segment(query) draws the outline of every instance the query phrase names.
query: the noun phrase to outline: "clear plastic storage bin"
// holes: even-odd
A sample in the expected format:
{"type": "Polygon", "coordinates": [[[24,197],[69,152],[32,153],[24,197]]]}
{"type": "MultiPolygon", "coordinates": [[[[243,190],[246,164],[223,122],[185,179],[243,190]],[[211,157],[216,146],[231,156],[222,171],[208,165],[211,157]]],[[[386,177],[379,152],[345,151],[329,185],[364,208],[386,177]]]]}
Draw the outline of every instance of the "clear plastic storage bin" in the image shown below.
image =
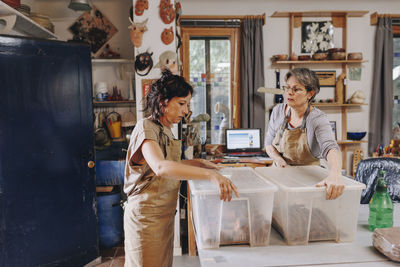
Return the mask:
{"type": "Polygon", "coordinates": [[[255,171],[278,186],[279,190],[275,194],[272,221],[274,227],[282,234],[289,245],[301,245],[308,244],[309,241],[321,241],[332,240],[338,242],[349,242],[354,241],[357,227],[358,214],[360,203],[361,191],[365,189],[365,185],[343,176],[345,187],[343,194],[338,198],[334,200],[326,200],[326,191],[325,187],[315,187],[316,184],[324,179],[328,176],[328,170],[318,166],[288,166],[284,168],[270,167],[255,168],[255,171]]]}
{"type": "Polygon", "coordinates": [[[230,202],[220,200],[220,195],[218,186],[207,180],[190,180],[189,184],[192,201],[192,207],[193,217],[197,246],[202,249],[207,248],[217,248],[221,245],[242,244],[248,244],[251,246],[265,246],[269,244],[269,240],[271,225],[271,219],[273,203],[273,196],[277,189],[275,185],[267,181],[258,175],[252,168],[246,167],[240,168],[225,168],[219,171],[221,174],[229,178],[237,186],[240,198],[233,196],[230,202]]]}

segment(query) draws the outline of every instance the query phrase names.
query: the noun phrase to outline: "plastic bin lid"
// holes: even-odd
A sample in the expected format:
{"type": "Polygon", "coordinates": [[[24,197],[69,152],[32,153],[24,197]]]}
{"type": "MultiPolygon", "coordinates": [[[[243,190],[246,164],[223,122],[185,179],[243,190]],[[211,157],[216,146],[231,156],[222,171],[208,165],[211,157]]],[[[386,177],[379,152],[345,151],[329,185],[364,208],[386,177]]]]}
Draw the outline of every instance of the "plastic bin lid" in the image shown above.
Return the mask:
{"type": "MultiPolygon", "coordinates": [[[[253,170],[255,169],[248,167],[230,167],[219,170],[220,173],[231,180],[237,188],[239,193],[251,193],[270,192],[274,192],[278,190],[276,186],[270,182],[264,179],[253,170]]],[[[203,195],[212,194],[219,195],[219,189],[217,185],[208,180],[189,180],[190,190],[193,195],[203,195]]]]}
{"type": "MultiPolygon", "coordinates": [[[[284,168],[272,167],[259,167],[254,169],[257,173],[271,181],[280,187],[280,189],[287,191],[324,191],[326,187],[315,187],[315,185],[327,177],[329,173],[329,170],[321,167],[313,165],[315,166],[288,166],[284,168]]],[[[365,184],[356,181],[348,178],[342,175],[345,186],[345,190],[361,190],[366,188],[365,184]]]]}

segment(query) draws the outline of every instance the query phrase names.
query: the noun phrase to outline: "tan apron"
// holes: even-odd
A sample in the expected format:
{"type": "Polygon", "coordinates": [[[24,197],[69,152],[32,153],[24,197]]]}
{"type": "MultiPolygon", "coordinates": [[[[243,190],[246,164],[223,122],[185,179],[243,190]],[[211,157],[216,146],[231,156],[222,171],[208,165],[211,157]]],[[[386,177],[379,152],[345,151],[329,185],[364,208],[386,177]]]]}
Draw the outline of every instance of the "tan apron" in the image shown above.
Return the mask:
{"type": "MultiPolygon", "coordinates": [[[[149,176],[138,175],[138,179],[134,187],[128,195],[128,201],[124,213],[125,249],[125,267],[141,266],[150,267],[168,267],[172,266],[173,257],[174,223],[178,193],[180,185],[180,180],[162,178],[153,174],[149,180],[149,176]],[[135,190],[135,187],[140,188],[140,190],[135,190]]],[[[160,145],[167,160],[180,161],[181,155],[181,140],[171,140],[161,129],[160,134],[160,145]]],[[[150,167],[145,163],[142,170],[144,171],[150,167]]]]}
{"type": "Polygon", "coordinates": [[[309,105],[303,118],[301,126],[297,128],[293,129],[288,129],[289,119],[291,114],[291,110],[290,108],[278,132],[273,141],[273,145],[281,155],[286,162],[290,165],[319,165],[320,163],[319,159],[315,158],[312,154],[309,148],[308,144],[306,124],[306,120],[310,110],[310,106],[309,105]]]}

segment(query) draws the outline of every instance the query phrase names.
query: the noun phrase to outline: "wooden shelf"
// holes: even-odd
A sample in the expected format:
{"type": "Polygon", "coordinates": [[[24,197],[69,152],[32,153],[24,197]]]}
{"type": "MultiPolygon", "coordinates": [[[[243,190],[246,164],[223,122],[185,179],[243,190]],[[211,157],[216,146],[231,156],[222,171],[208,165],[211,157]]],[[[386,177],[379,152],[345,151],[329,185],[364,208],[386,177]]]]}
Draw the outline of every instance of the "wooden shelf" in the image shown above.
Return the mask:
{"type": "Polygon", "coordinates": [[[340,145],[348,145],[355,144],[368,143],[368,141],[360,140],[361,141],[347,140],[341,140],[339,141],[338,139],[337,143],[340,145]]]}
{"type": "Polygon", "coordinates": [[[1,1],[0,2],[0,17],[11,16],[16,16],[16,21],[12,29],[24,35],[33,37],[49,39],[60,39],[56,35],[38,24],[29,18],[8,5],[1,1]]]}
{"type": "Polygon", "coordinates": [[[125,64],[134,63],[134,60],[126,59],[116,58],[118,59],[92,59],[92,63],[121,63],[125,64]]]}
{"type": "Polygon", "coordinates": [[[126,100],[122,101],[93,101],[93,106],[95,107],[99,107],[116,106],[132,106],[136,104],[136,101],[134,100],[126,100]]]}
{"type": "Polygon", "coordinates": [[[368,13],[368,11],[336,11],[332,10],[334,11],[310,11],[290,12],[275,12],[270,16],[273,17],[289,17],[293,16],[298,17],[327,17],[338,16],[357,17],[361,17],[368,13]]]}
{"type": "Polygon", "coordinates": [[[368,62],[368,60],[306,60],[302,61],[276,61],[271,63],[274,64],[325,64],[340,63],[344,64],[361,63],[368,62]]]}
{"type": "MultiPolygon", "coordinates": [[[[292,12],[288,11],[280,12],[274,12],[271,17],[280,18],[288,18],[289,22],[289,45],[288,54],[290,55],[294,52],[293,47],[294,29],[301,27],[302,23],[304,17],[331,17],[333,27],[338,28],[342,28],[341,35],[342,42],[341,47],[347,51],[348,21],[348,17],[362,17],[369,12],[367,11],[351,11],[323,10],[321,11],[306,11],[292,12]]],[[[359,64],[368,62],[368,60],[311,60],[298,61],[292,61],[288,60],[282,61],[273,61],[270,65],[274,68],[287,68],[291,69],[303,65],[323,66],[329,64],[340,64],[341,69],[341,73],[347,74],[348,67],[352,64],[359,64]]],[[[314,106],[324,108],[338,108],[337,112],[341,114],[341,138],[347,138],[347,116],[348,108],[364,106],[368,104],[353,104],[323,103],[313,103],[314,106]]],[[[342,157],[342,162],[343,168],[347,169],[347,151],[351,150],[351,145],[359,145],[363,143],[368,143],[368,141],[339,140],[337,144],[341,145],[342,157]]],[[[343,83],[343,99],[347,99],[346,95],[347,89],[347,85],[343,83]]]]}
{"type": "Polygon", "coordinates": [[[310,105],[317,107],[356,107],[365,106],[369,105],[365,103],[361,104],[350,104],[342,103],[344,104],[334,103],[313,103],[310,105]]]}

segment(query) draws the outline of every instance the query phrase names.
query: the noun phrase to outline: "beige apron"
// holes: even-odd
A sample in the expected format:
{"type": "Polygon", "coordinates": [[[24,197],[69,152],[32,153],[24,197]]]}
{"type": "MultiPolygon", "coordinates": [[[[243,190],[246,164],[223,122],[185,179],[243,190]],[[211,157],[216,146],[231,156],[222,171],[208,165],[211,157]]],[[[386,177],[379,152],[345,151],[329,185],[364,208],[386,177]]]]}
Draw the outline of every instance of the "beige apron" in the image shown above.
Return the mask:
{"type": "Polygon", "coordinates": [[[288,128],[289,120],[291,114],[291,110],[290,108],[278,132],[273,141],[273,145],[281,155],[286,162],[290,165],[319,165],[320,163],[319,159],[315,158],[312,154],[309,148],[308,143],[306,125],[306,120],[310,110],[310,106],[309,105],[303,118],[302,124],[299,128],[291,129],[288,128]]]}
{"type": "MultiPolygon", "coordinates": [[[[153,172],[153,175],[138,175],[138,179],[134,187],[128,195],[128,201],[124,213],[125,247],[125,267],[141,266],[150,267],[172,267],[173,255],[174,227],[174,220],[176,209],[178,192],[180,185],[180,180],[162,178],[157,176],[153,172]],[[137,188],[141,190],[134,190],[137,188]]],[[[160,134],[160,146],[163,150],[166,160],[180,161],[181,153],[181,141],[169,138],[161,129],[160,134]]],[[[145,163],[142,168],[143,172],[150,167],[145,163]]]]}

